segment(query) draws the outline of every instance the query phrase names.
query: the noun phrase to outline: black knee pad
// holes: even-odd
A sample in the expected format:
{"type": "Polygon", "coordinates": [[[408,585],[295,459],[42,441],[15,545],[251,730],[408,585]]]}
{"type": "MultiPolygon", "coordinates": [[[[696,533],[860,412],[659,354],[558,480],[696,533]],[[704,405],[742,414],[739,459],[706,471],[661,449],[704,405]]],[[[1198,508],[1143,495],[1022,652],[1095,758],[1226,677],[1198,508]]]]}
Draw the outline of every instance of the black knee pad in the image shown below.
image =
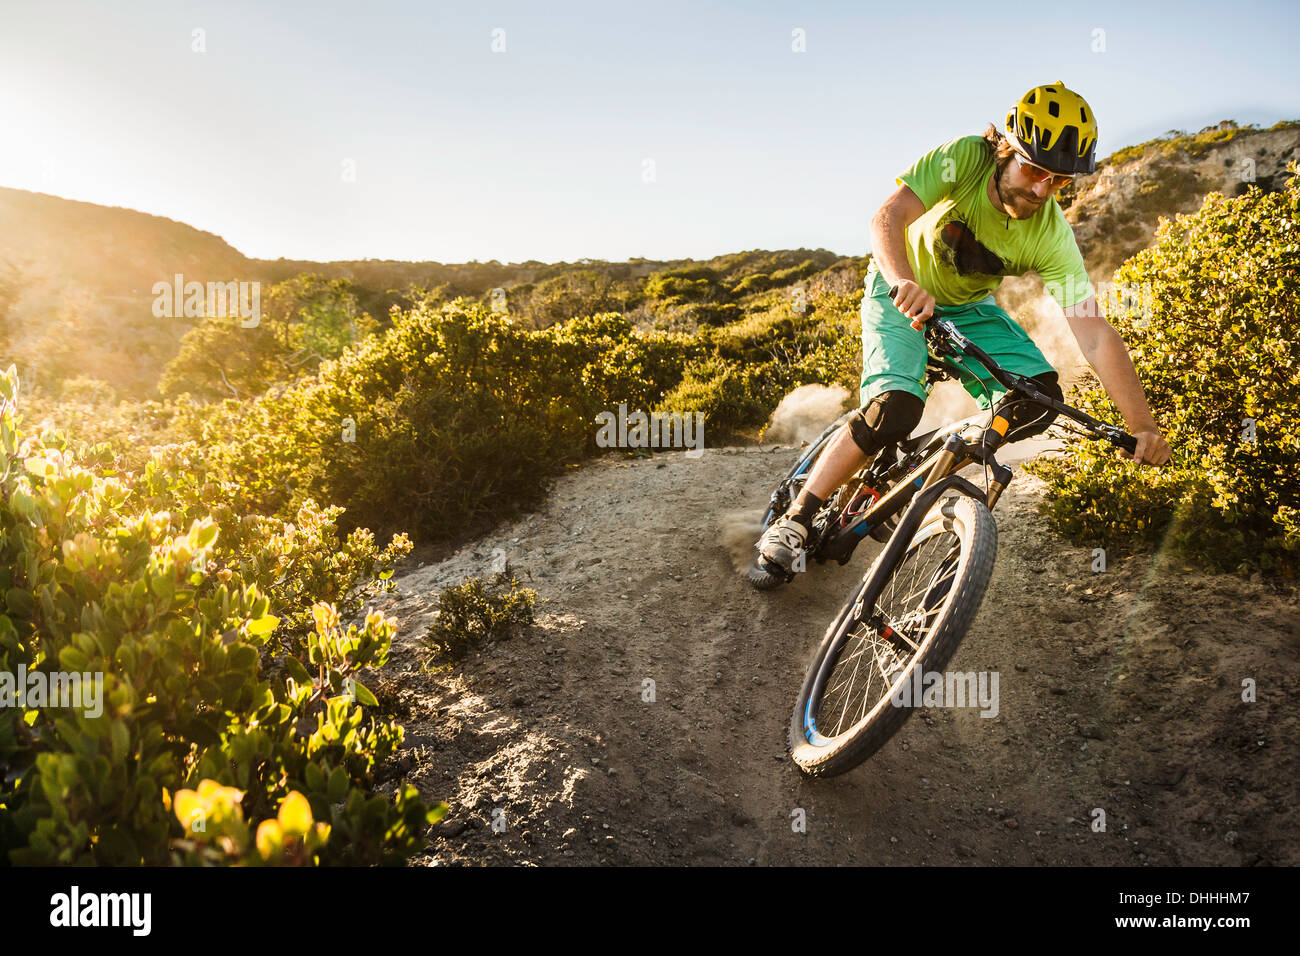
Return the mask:
{"type": "Polygon", "coordinates": [[[850,433],[855,443],[867,456],[873,456],[889,443],[906,439],[919,423],[924,411],[924,401],[908,392],[900,391],[889,391],[875,397],[849,420],[850,433]]]}
{"type": "MultiPolygon", "coordinates": [[[[1056,411],[1020,397],[1005,396],[996,407],[996,412],[1009,422],[1005,440],[1009,442],[1021,440],[1044,432],[1059,415],[1056,411]]],[[[1033,380],[1039,384],[1040,391],[1058,401],[1063,401],[1063,393],[1058,382],[1058,374],[1053,371],[1033,376],[1033,380]]]]}

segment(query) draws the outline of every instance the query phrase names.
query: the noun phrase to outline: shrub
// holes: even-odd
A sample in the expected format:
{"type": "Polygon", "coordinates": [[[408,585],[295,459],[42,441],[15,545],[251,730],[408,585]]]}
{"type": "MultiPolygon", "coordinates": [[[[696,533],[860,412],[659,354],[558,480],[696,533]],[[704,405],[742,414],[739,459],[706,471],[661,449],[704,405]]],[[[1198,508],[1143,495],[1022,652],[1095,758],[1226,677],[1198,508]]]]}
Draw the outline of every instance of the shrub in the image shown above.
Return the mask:
{"type": "Polygon", "coordinates": [[[645,299],[654,300],[664,307],[705,301],[720,297],[716,271],[705,267],[695,267],[661,272],[647,278],[643,287],[645,299]]]}
{"type": "Polygon", "coordinates": [[[287,514],[309,498],[344,506],[346,524],[390,530],[401,528],[432,538],[456,537],[470,523],[539,501],[547,478],[568,462],[595,450],[595,415],[622,402],[645,409],[680,378],[687,347],[683,337],[636,331],[625,317],[609,314],[577,318],[537,332],[461,299],[439,309],[418,308],[396,318],[393,327],[324,364],[317,376],[277,395],[195,409],[180,404],[173,431],[202,445],[207,466],[226,480],[244,508],[270,514],[287,514]]]}
{"type": "Polygon", "coordinates": [[[704,303],[694,306],[690,311],[690,316],[698,326],[722,326],[743,318],[744,312],[740,306],[733,304],[723,304],[704,303]]]}
{"type": "Polygon", "coordinates": [[[662,411],[688,413],[703,412],[705,424],[714,436],[713,441],[755,430],[763,424],[786,392],[800,384],[809,384],[801,379],[798,366],[775,360],[747,365],[715,357],[693,365],[679,386],[666,396],[661,404],[662,411]]]}
{"type": "MultiPolygon", "coordinates": [[[[535,328],[543,329],[575,317],[612,312],[623,312],[632,304],[630,291],[625,291],[605,273],[588,269],[566,272],[524,289],[507,289],[510,313],[526,318],[535,328]]],[[[490,304],[490,297],[483,304],[490,304]]]]}
{"type": "Polygon", "coordinates": [[[315,822],[309,800],[297,791],[291,791],[283,799],[275,816],[263,820],[251,832],[242,812],[243,792],[233,787],[224,787],[209,778],[198,783],[197,790],[183,789],[171,799],[164,792],[164,804],[171,803],[178,821],[187,833],[187,838],[172,840],[173,861],[186,865],[313,865],[319,862],[320,850],[328,842],[331,828],[328,824],[315,822]]]}
{"type": "Polygon", "coordinates": [[[184,335],[177,354],[159,376],[159,390],[164,396],[191,393],[207,398],[252,398],[274,384],[313,374],[322,361],[338,357],[346,346],[376,330],[377,322],[361,311],[351,283],[343,279],[327,280],[317,275],[303,274],[270,287],[257,325],[246,327],[238,316],[208,316],[184,335]]]}
{"type": "Polygon", "coordinates": [[[357,680],[363,669],[384,664],[396,622],[373,612],[345,629],[334,604],[310,593],[312,582],[329,581],[334,593],[355,598],[361,575],[403,550],[399,541],[380,556],[363,535],[341,546],[329,533],[332,512],[308,512],[307,527],[268,536],[271,519],[223,513],[216,488],[191,475],[182,460],[159,457],[144,477],[104,474],[105,448],[74,447],[57,433],[43,439],[23,434],[16,404],[17,382],[13,367],[0,379],[0,675],[36,674],[38,684],[57,672],[88,675],[71,701],[27,698],[0,710],[0,858],[25,864],[156,864],[169,862],[175,841],[191,839],[166,799],[206,780],[241,791],[241,812],[248,820],[268,818],[291,790],[303,794],[315,820],[327,822],[335,838],[317,848],[322,863],[398,862],[417,848],[422,827],[436,816],[407,785],[392,803],[371,792],[376,766],[392,755],[403,737],[401,727],[373,716],[374,696],[357,680]],[[282,624],[301,619],[309,601],[310,624],[300,625],[300,656],[276,649],[269,639],[282,624]],[[336,564],[317,564],[321,552],[338,551],[336,564]],[[219,541],[228,530],[237,541],[219,541]]]}
{"type": "MultiPolygon", "coordinates": [[[[1293,163],[1285,190],[1267,194],[1253,188],[1237,199],[1211,193],[1198,213],[1162,221],[1154,245],[1126,262],[1114,276],[1120,287],[1143,291],[1139,302],[1120,303],[1110,317],[1128,342],[1154,414],[1173,450],[1173,460],[1162,469],[1138,467],[1088,443],[1071,443],[1064,458],[1038,462],[1030,468],[1048,481],[1046,512],[1054,526],[1077,540],[1135,545],[1162,544],[1214,568],[1294,573],[1300,553],[1300,428],[1300,346],[1294,331],[1295,302],[1300,299],[1297,223],[1300,218],[1300,180],[1293,163]]],[[[1076,391],[1076,404],[1098,417],[1119,422],[1118,413],[1095,383],[1076,391]]]]}
{"type": "MultiPolygon", "coordinates": [[[[1171,156],[1183,151],[1198,158],[1211,148],[1240,136],[1251,135],[1262,130],[1255,124],[1240,125],[1232,120],[1225,120],[1204,128],[1194,135],[1180,130],[1169,130],[1161,137],[1121,149],[1098,162],[1098,167],[1121,164],[1143,157],[1149,152],[1157,151],[1161,156],[1171,156]]],[[[1284,120],[1274,124],[1266,132],[1300,127],[1300,121],[1284,120]]]]}
{"type": "Polygon", "coordinates": [[[107,382],[84,375],[62,381],[61,398],[63,402],[92,406],[114,404],[117,400],[116,392],[107,382]]]}
{"type": "Polygon", "coordinates": [[[499,578],[488,584],[476,576],[440,593],[435,620],[427,632],[426,641],[438,656],[454,661],[462,660],[470,651],[486,642],[508,638],[515,629],[532,625],[536,593],[530,589],[522,588],[513,577],[507,582],[499,578]]]}
{"type": "Polygon", "coordinates": [[[772,286],[783,286],[800,281],[813,275],[820,271],[821,267],[814,260],[806,259],[796,266],[787,269],[779,270],[771,274],[772,286]]]}
{"type": "Polygon", "coordinates": [[[738,297],[766,291],[774,285],[772,276],[766,273],[759,272],[746,276],[737,283],[731,291],[732,295],[738,297]]]}

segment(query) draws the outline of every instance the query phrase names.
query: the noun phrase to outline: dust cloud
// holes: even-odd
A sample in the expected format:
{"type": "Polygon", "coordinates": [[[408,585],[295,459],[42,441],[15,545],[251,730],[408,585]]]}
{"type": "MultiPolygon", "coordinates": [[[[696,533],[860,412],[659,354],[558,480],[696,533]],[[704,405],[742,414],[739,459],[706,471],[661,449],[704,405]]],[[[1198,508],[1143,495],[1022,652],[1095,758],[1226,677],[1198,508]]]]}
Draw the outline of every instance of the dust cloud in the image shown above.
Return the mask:
{"type": "Polygon", "coordinates": [[[773,413],[771,423],[763,435],[764,442],[799,444],[815,440],[826,427],[850,407],[850,397],[847,390],[838,385],[830,386],[813,384],[796,388],[783,398],[773,413]]]}
{"type": "Polygon", "coordinates": [[[763,531],[761,521],[763,508],[740,512],[729,512],[721,515],[719,529],[721,542],[729,554],[736,572],[741,574],[745,573],[754,557],[754,547],[763,531]]]}
{"type": "Polygon", "coordinates": [[[955,381],[950,380],[939,383],[933,387],[925,403],[925,409],[920,422],[913,434],[923,433],[974,414],[979,410],[975,400],[955,381]]]}
{"type": "Polygon", "coordinates": [[[1059,374],[1062,387],[1066,389],[1077,381],[1088,368],[1059,305],[1045,290],[1041,278],[1033,274],[1022,277],[1006,277],[1000,286],[996,297],[998,304],[1027,332],[1059,374]]]}

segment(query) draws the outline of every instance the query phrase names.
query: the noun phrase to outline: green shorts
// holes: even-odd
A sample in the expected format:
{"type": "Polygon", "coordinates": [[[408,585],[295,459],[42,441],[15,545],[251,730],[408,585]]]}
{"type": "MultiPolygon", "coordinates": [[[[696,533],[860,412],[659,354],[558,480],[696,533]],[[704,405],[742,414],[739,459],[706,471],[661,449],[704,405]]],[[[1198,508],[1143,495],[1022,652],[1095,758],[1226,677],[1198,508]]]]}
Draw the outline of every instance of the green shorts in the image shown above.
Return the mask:
{"type": "MultiPolygon", "coordinates": [[[[889,285],[874,266],[868,268],[862,305],[863,371],[860,392],[860,405],[864,406],[877,395],[892,390],[906,391],[925,401],[928,392],[925,382],[927,349],[923,332],[911,328],[911,321],[898,310],[888,296],[889,285]]],[[[1028,377],[1054,370],[1026,332],[989,296],[976,302],[956,307],[942,306],[945,318],[950,319],[961,332],[1008,370],[1028,377]]],[[[962,385],[984,410],[990,408],[1006,391],[976,360],[965,359],[966,371],[959,376],[962,385]]]]}

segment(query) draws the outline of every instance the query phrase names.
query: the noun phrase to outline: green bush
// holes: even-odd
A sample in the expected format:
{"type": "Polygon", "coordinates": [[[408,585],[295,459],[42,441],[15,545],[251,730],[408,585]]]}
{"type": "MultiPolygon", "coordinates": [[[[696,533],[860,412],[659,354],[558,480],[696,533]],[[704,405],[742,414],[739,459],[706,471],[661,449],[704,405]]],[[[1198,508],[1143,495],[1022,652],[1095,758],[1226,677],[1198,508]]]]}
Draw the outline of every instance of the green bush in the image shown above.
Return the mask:
{"type": "Polygon", "coordinates": [[[770,274],[760,272],[751,274],[741,279],[731,291],[732,295],[737,297],[744,296],[765,291],[771,288],[776,284],[770,274]]]}
{"type": "MultiPolygon", "coordinates": [[[[509,313],[525,318],[536,328],[543,329],[575,317],[612,312],[623,312],[634,304],[631,290],[625,290],[608,275],[594,270],[586,269],[566,272],[525,288],[506,290],[509,313]]],[[[484,305],[490,305],[490,295],[484,299],[484,305]]]]}
{"type": "Polygon", "coordinates": [[[821,266],[813,260],[808,259],[795,266],[787,269],[779,270],[771,274],[771,278],[773,286],[783,286],[798,282],[815,274],[821,270],[821,266]]]}
{"type": "Polygon", "coordinates": [[[702,412],[713,442],[754,432],[764,424],[784,395],[797,386],[819,381],[819,377],[810,370],[807,363],[772,360],[759,364],[745,364],[714,357],[692,366],[679,386],[666,396],[661,404],[662,410],[686,414],[702,412]]]}
{"type": "Polygon", "coordinates": [[[704,413],[705,426],[716,439],[760,426],[776,405],[755,389],[755,368],[748,369],[720,358],[712,358],[692,367],[683,380],[663,401],[662,410],[687,414],[704,413]]]}
{"type": "Polygon", "coordinates": [[[764,311],[755,310],[727,326],[701,328],[695,338],[704,354],[688,363],[682,381],[661,401],[662,410],[686,413],[703,412],[713,442],[730,437],[755,437],[783,397],[796,386],[839,383],[856,396],[861,372],[860,320],[858,310],[863,292],[859,289],[851,293],[826,293],[803,313],[792,313],[790,304],[779,297],[764,311]]]}
{"type": "Polygon", "coordinates": [[[327,280],[318,275],[303,274],[270,287],[256,325],[244,328],[243,320],[235,315],[206,317],[183,337],[177,354],[168,364],[159,378],[159,391],[164,395],[192,394],[210,399],[252,398],[274,384],[313,374],[322,361],[338,357],[345,347],[376,330],[377,322],[360,310],[353,285],[345,279],[327,280]]]}
{"type": "MultiPolygon", "coordinates": [[[[1115,274],[1116,283],[1133,294],[1109,316],[1129,345],[1155,416],[1174,452],[1165,469],[1138,467],[1088,443],[1072,443],[1064,457],[1030,466],[1049,483],[1046,511],[1054,526],[1077,540],[1132,545],[1163,545],[1215,568],[1270,571],[1294,576],[1300,547],[1300,379],[1300,343],[1294,328],[1296,302],[1300,299],[1300,180],[1293,163],[1285,189],[1268,195],[1253,187],[1238,199],[1212,193],[1198,212],[1162,222],[1153,246],[1130,259],[1115,274]]],[[[1099,418],[1121,421],[1103,391],[1094,384],[1077,391],[1076,403],[1099,418]]]]}
{"type": "Polygon", "coordinates": [[[380,554],[364,532],[341,545],[332,533],[332,515],[305,506],[302,529],[256,515],[237,516],[219,501],[219,488],[190,473],[186,459],[162,454],[144,476],[106,474],[107,447],[74,446],[58,434],[26,435],[17,413],[17,379],[13,367],[0,379],[0,675],[78,673],[98,701],[27,699],[0,709],[0,859],[27,864],[151,864],[214,861],[185,848],[202,827],[184,828],[168,797],[206,780],[240,790],[247,820],[274,818],[286,795],[296,790],[307,800],[314,820],[327,822],[334,837],[313,851],[323,863],[396,862],[418,849],[421,828],[437,816],[405,785],[394,803],[372,793],[376,771],[402,741],[402,728],[373,715],[377,703],[358,676],[386,660],[395,623],[374,612],[345,629],[335,605],[310,592],[315,582],[349,602],[366,589],[360,578],[405,550],[400,540],[380,554]],[[297,621],[296,654],[270,642],[273,634],[297,621]]]}
{"type": "Polygon", "coordinates": [[[496,580],[488,584],[476,576],[440,593],[436,618],[426,634],[426,641],[438,657],[453,661],[462,661],[469,652],[486,642],[507,639],[515,629],[532,625],[536,595],[533,590],[520,587],[516,579],[496,580]]]}
{"type": "Polygon", "coordinates": [[[83,375],[63,381],[61,387],[61,399],[65,402],[91,406],[108,405],[117,402],[116,391],[109,385],[101,380],[83,375]]]}
{"type": "Polygon", "coordinates": [[[642,291],[645,298],[664,306],[682,305],[720,298],[717,273],[712,269],[703,266],[672,270],[654,274],[646,279],[642,291]]]}
{"type": "Polygon", "coordinates": [[[392,329],[367,339],[321,367],[317,377],[254,401],[195,407],[178,402],[172,435],[201,445],[207,465],[227,482],[238,508],[286,516],[308,498],[345,507],[341,522],[391,531],[400,528],[432,539],[462,536],[469,525],[539,501],[547,479],[568,462],[595,451],[595,415],[622,402],[645,410],[680,379],[688,347],[684,337],[637,331],[626,318],[613,314],[579,317],[538,332],[462,299],[437,309],[420,307],[396,317],[392,329]]]}
{"type": "Polygon", "coordinates": [[[743,318],[744,312],[740,306],[733,304],[700,303],[690,309],[690,318],[699,326],[723,326],[743,318]]]}

